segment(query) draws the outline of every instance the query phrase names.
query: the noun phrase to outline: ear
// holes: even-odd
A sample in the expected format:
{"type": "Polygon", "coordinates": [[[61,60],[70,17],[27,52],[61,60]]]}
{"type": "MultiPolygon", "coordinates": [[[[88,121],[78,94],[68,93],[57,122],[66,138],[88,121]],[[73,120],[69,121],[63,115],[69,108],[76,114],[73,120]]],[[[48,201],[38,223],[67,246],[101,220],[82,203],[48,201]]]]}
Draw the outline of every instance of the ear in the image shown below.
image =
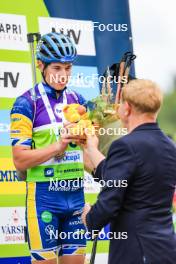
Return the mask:
{"type": "Polygon", "coordinates": [[[44,68],[44,63],[40,60],[37,60],[37,67],[42,73],[44,68]]]}
{"type": "Polygon", "coordinates": [[[131,109],[132,109],[130,104],[126,101],[125,104],[125,116],[129,116],[131,113],[131,109]]]}

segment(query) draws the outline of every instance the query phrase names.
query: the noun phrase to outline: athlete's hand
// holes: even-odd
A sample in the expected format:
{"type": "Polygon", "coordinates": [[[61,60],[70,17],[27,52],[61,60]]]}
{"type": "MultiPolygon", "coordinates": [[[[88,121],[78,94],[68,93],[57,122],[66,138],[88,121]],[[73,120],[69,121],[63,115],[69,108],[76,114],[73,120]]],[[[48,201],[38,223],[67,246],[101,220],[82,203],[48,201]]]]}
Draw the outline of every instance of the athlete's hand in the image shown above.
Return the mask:
{"type": "Polygon", "coordinates": [[[75,123],[67,123],[63,125],[65,126],[60,130],[60,141],[54,144],[57,144],[58,152],[58,156],[62,155],[65,151],[67,148],[69,143],[74,143],[78,145],[83,144],[85,144],[85,140],[86,140],[85,136],[75,135],[71,134],[68,130],[76,125],[75,123]]]}
{"type": "Polygon", "coordinates": [[[75,123],[65,123],[63,129],[62,131],[61,129],[61,138],[63,141],[64,142],[70,141],[68,142],[71,143],[69,142],[78,143],[85,142],[86,138],[86,135],[79,135],[75,134],[75,135],[72,133],[71,128],[73,128],[77,126],[77,124],[75,123]]]}

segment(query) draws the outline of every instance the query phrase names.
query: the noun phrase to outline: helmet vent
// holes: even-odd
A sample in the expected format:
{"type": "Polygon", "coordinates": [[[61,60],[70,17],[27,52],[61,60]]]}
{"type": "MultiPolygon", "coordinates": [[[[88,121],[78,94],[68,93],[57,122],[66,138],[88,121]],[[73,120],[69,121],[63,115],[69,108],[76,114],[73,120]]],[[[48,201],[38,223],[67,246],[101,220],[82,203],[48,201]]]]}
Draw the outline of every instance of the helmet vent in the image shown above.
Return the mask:
{"type": "Polygon", "coordinates": [[[48,53],[43,49],[40,51],[41,54],[48,58],[50,57],[48,53]]]}
{"type": "Polygon", "coordinates": [[[62,37],[62,42],[64,43],[68,42],[63,38],[62,37]]]}
{"type": "Polygon", "coordinates": [[[67,54],[69,54],[69,49],[70,48],[66,47],[65,46],[67,54]]]}
{"type": "Polygon", "coordinates": [[[72,46],[71,48],[72,52],[72,54],[74,54],[74,50],[72,46]]]}

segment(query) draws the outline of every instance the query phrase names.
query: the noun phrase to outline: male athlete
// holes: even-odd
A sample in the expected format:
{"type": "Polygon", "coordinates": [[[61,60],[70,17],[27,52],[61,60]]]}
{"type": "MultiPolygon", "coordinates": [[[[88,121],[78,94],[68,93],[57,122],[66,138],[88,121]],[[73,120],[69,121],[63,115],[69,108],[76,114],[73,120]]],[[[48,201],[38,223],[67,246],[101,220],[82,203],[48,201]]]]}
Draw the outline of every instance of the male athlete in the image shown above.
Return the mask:
{"type": "Polygon", "coordinates": [[[83,264],[84,262],[86,241],[83,237],[75,239],[73,234],[84,233],[85,229],[80,217],[84,203],[84,196],[82,184],[81,184],[84,173],[82,150],[74,142],[79,142],[79,137],[67,135],[60,137],[59,128],[63,127],[65,122],[62,110],[64,105],[74,103],[84,104],[85,100],[82,96],[66,87],[71,73],[72,63],[76,57],[76,49],[69,37],[59,33],[50,33],[43,36],[39,43],[37,51],[37,63],[43,77],[43,81],[35,86],[36,99],[31,96],[31,90],[29,90],[19,97],[16,100],[11,111],[11,134],[14,163],[18,171],[23,171],[27,170],[27,182],[26,215],[29,247],[31,252],[32,263],[38,263],[57,264],[57,254],[59,254],[59,263],[64,264],[83,264]],[[80,184],[74,184],[78,178],[80,184]]]}

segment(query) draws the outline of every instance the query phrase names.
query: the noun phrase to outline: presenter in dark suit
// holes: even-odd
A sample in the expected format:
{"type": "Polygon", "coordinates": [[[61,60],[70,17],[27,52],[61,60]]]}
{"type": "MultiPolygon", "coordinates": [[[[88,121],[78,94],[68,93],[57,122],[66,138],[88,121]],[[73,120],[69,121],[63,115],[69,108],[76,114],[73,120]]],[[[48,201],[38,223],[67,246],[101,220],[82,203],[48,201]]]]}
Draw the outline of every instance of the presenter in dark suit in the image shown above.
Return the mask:
{"type": "Polygon", "coordinates": [[[113,142],[106,159],[98,150],[98,140],[96,136],[89,136],[85,149],[85,157],[94,168],[96,168],[95,177],[105,181],[107,186],[105,186],[99,195],[97,201],[92,207],[86,206],[82,215],[82,219],[89,231],[100,230],[110,222],[111,235],[109,254],[109,264],[176,264],[176,241],[172,219],[172,203],[176,182],[176,148],[174,144],[160,129],[156,121],[158,113],[162,103],[162,95],[160,90],[156,84],[151,81],[145,80],[133,80],[126,85],[123,89],[120,106],[118,112],[123,124],[128,130],[128,134],[113,142]],[[123,236],[125,231],[127,235],[123,236]]]}

